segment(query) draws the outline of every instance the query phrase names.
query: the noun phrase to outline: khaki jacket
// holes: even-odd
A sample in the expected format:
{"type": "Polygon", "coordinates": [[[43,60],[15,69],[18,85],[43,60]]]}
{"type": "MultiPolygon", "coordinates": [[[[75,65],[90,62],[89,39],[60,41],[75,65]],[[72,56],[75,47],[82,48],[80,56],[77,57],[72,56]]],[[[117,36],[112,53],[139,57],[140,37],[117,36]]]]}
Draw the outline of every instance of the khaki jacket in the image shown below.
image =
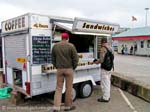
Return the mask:
{"type": "Polygon", "coordinates": [[[52,51],[52,62],[54,66],[58,69],[59,68],[71,68],[75,69],[77,67],[78,63],[78,55],[76,50],[73,44],[69,43],[65,41],[62,41],[57,43],[53,46],[52,51]]]}

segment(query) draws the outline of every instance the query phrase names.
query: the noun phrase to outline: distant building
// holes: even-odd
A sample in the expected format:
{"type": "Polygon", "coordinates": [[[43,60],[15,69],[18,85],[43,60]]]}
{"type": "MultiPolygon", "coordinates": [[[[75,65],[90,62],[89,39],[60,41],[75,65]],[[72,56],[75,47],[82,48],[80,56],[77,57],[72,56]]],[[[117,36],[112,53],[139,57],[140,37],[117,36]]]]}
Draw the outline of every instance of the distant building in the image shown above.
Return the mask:
{"type": "Polygon", "coordinates": [[[122,53],[122,49],[126,44],[127,48],[128,54],[143,55],[150,56],[150,27],[139,27],[141,28],[136,28],[130,29],[126,31],[116,35],[112,36],[112,39],[116,41],[118,41],[118,53],[122,53]]]}
{"type": "MultiPolygon", "coordinates": [[[[114,51],[118,51],[118,40],[113,40],[112,42],[112,46],[114,50],[114,51]]],[[[116,35],[117,34],[119,34],[126,31],[130,29],[131,28],[119,28],[117,32],[116,33],[112,35],[112,37],[116,35]]]]}

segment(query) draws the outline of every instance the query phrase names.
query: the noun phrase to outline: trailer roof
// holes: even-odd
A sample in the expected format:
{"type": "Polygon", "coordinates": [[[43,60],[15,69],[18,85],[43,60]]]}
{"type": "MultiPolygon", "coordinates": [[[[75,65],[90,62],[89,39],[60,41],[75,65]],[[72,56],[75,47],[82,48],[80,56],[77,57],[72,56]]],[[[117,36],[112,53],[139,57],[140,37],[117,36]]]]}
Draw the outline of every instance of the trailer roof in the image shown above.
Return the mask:
{"type": "Polygon", "coordinates": [[[30,28],[36,28],[47,29],[51,29],[51,23],[52,23],[58,26],[63,29],[70,31],[71,33],[78,34],[98,35],[109,35],[113,34],[118,31],[119,26],[118,24],[101,21],[88,19],[84,18],[77,18],[77,17],[73,19],[71,18],[55,16],[42,15],[40,14],[28,13],[21,16],[19,16],[15,18],[7,20],[2,22],[2,33],[8,33],[20,31],[27,30],[30,28]]]}

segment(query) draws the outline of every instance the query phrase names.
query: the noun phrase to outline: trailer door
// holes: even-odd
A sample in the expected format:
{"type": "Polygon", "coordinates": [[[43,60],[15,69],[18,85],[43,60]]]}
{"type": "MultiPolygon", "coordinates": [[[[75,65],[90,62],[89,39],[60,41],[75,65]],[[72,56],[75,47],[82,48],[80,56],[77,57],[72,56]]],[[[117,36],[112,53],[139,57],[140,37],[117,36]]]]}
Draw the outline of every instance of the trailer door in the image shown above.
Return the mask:
{"type": "Polygon", "coordinates": [[[17,35],[12,35],[5,37],[4,36],[5,48],[5,58],[7,62],[7,66],[11,68],[16,68],[22,70],[23,70],[23,64],[17,61],[18,58],[26,58],[26,40],[27,34],[21,34],[17,35]]]}

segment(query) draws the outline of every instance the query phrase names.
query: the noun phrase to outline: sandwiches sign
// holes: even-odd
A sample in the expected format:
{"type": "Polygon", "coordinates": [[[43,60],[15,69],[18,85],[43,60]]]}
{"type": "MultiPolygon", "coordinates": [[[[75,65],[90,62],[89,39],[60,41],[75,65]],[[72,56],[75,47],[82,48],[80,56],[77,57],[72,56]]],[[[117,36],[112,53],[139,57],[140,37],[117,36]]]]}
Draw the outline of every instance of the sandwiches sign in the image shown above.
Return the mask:
{"type": "Polygon", "coordinates": [[[117,24],[102,22],[98,21],[88,20],[76,18],[75,19],[73,26],[73,31],[82,32],[98,33],[101,33],[112,34],[116,32],[117,32],[117,31],[119,27],[119,25],[117,24]]]}

